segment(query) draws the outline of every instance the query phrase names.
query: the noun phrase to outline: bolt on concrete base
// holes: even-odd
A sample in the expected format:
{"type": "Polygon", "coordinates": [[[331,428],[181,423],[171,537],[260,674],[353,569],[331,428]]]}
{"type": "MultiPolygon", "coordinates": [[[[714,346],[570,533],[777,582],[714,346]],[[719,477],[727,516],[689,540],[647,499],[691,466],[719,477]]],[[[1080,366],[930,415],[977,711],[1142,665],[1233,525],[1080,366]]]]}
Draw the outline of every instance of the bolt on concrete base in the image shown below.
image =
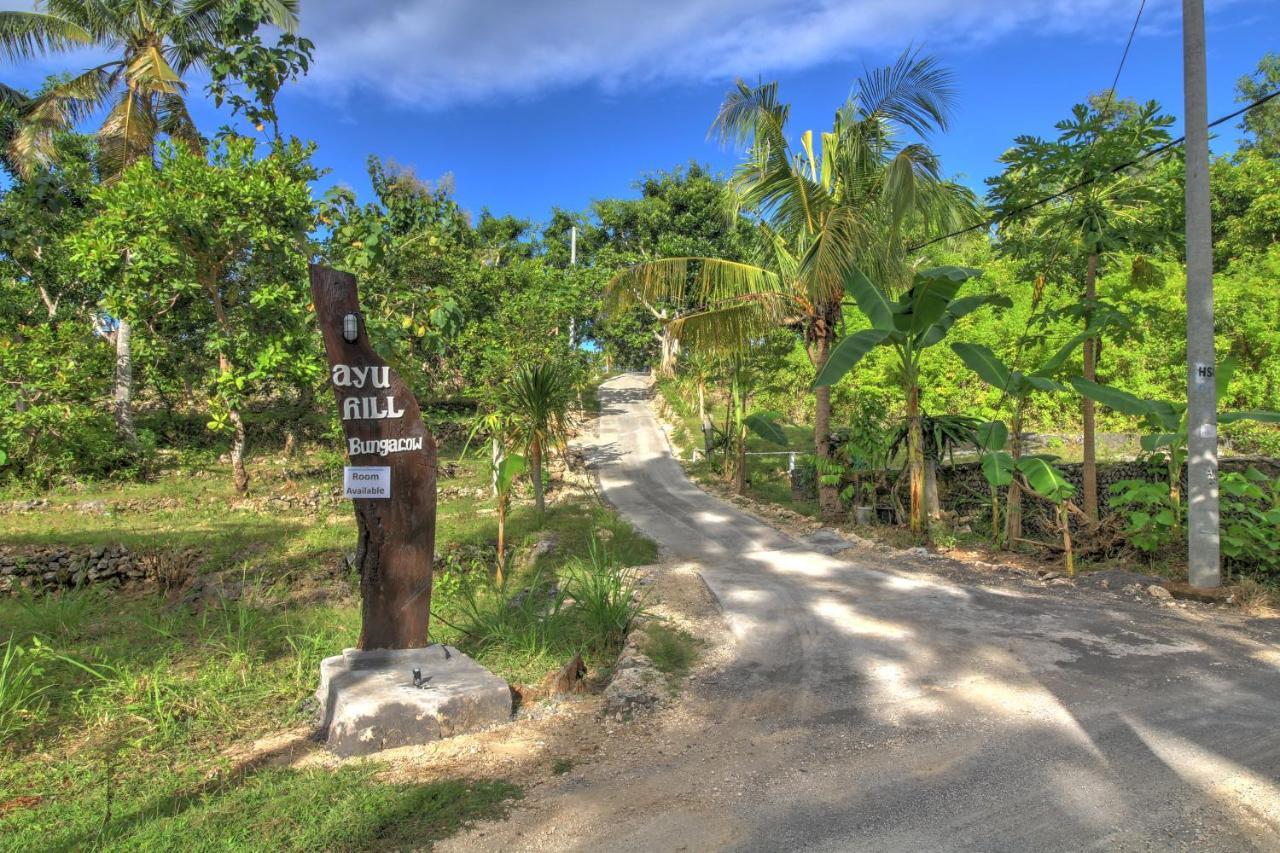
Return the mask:
{"type": "Polygon", "coordinates": [[[396,650],[349,650],[321,661],[318,691],[320,732],[331,750],[342,756],[364,755],[394,747],[423,744],[507,721],[513,709],[509,684],[457,650],[437,644],[425,648],[396,650]]]}

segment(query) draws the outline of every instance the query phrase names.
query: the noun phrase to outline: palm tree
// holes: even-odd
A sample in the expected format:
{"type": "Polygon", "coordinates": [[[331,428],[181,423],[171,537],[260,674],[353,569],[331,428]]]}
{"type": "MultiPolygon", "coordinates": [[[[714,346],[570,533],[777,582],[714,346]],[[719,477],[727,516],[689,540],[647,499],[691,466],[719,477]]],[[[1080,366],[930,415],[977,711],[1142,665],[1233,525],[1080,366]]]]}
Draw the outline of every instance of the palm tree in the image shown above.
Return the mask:
{"type": "MultiPolygon", "coordinates": [[[[241,5],[235,0],[42,0],[32,12],[0,11],[0,53],[15,61],[92,45],[113,53],[115,57],[53,86],[34,98],[24,99],[8,87],[0,87],[0,100],[18,107],[19,126],[10,143],[9,157],[24,174],[50,162],[55,153],[54,135],[105,109],[107,113],[98,131],[98,167],[104,181],[115,181],[132,163],[153,157],[157,140],[161,135],[197,149],[203,143],[186,107],[183,75],[200,66],[209,50],[217,43],[222,16],[241,5]]],[[[136,442],[132,420],[131,318],[120,317],[115,332],[116,349],[115,408],[118,432],[130,445],[136,442]]],[[[299,0],[258,0],[263,19],[290,32],[297,26],[299,0]]]]}
{"type": "MultiPolygon", "coordinates": [[[[634,266],[614,277],[608,292],[620,303],[688,298],[701,307],[674,319],[670,327],[685,344],[739,351],[754,337],[780,325],[800,328],[816,375],[822,370],[840,333],[845,278],[855,269],[901,290],[909,287],[912,274],[901,244],[904,222],[929,230],[946,228],[972,217],[977,205],[971,192],[941,178],[937,156],[922,142],[899,142],[906,133],[922,138],[946,127],[952,99],[951,76],[930,58],[906,52],[894,65],[865,74],[815,149],[812,131],[801,134],[799,150],[793,150],[786,134],[790,106],[778,102],[776,82],[751,87],[740,81],[726,97],[711,130],[723,140],[751,144],[730,182],[737,204],[760,213],[761,255],[755,265],[710,258],[670,258],[634,266]]],[[[814,440],[817,457],[830,460],[831,407],[829,387],[815,388],[814,440]]],[[[818,490],[824,519],[841,515],[838,487],[824,483],[818,490]]]]}
{"type": "Polygon", "coordinates": [[[532,477],[536,509],[540,515],[545,508],[542,474],[542,456],[552,445],[564,445],[568,432],[568,415],[573,395],[572,384],[561,367],[551,362],[543,362],[535,365],[523,364],[511,379],[507,391],[507,405],[513,416],[513,431],[517,442],[527,449],[528,466],[532,477]]]}

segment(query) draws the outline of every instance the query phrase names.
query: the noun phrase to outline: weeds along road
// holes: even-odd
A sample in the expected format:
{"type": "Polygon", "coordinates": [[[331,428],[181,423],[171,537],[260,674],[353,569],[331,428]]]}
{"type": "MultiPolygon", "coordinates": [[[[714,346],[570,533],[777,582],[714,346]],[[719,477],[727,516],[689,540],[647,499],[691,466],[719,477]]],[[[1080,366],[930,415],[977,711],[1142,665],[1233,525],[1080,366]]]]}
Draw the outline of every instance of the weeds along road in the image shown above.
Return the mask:
{"type": "Polygon", "coordinates": [[[1193,613],[1122,601],[1100,593],[1057,596],[965,585],[895,568],[893,556],[874,552],[851,561],[821,555],[698,489],[685,478],[648,406],[648,380],[628,374],[605,384],[594,452],[604,496],[675,559],[695,561],[721,607],[735,642],[730,663],[690,681],[683,701],[693,710],[622,766],[590,771],[555,794],[541,813],[487,837],[518,849],[671,850],[1065,851],[1088,850],[1280,850],[1280,654],[1271,632],[1219,611],[1193,613]]]}

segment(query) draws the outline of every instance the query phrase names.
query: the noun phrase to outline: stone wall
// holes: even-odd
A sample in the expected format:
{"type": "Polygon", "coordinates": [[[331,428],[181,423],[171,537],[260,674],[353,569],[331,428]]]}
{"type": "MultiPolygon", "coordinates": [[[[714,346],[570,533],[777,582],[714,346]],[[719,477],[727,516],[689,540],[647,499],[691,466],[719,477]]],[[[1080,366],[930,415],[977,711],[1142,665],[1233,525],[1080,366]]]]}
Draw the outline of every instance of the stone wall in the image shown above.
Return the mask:
{"type": "Polygon", "coordinates": [[[124,584],[148,581],[167,582],[165,574],[175,562],[171,559],[132,552],[122,545],[73,547],[57,546],[0,546],[0,594],[13,594],[22,588],[36,593],[90,585],[120,586],[124,584]]]}
{"type": "MultiPolygon", "coordinates": [[[[953,511],[962,516],[985,512],[989,506],[989,487],[977,462],[965,462],[953,466],[943,465],[938,468],[939,499],[943,509],[953,511]]],[[[1153,467],[1134,461],[1114,463],[1099,463],[1098,470],[1100,514],[1105,518],[1111,512],[1108,503],[1110,485],[1124,480],[1138,479],[1164,483],[1167,473],[1161,465],[1153,467]]],[[[1030,532],[1052,534],[1051,510],[1046,502],[1032,496],[1024,499],[1024,523],[1030,532]]],[[[1220,471],[1225,472],[1242,472],[1252,465],[1270,477],[1280,476],[1280,459],[1255,457],[1229,457],[1220,460],[1220,471]]],[[[816,474],[811,467],[798,466],[791,474],[792,495],[798,500],[817,500],[816,474]]],[[[1055,463],[1057,467],[1079,492],[1083,487],[1083,463],[1055,463]]],[[[1182,489],[1186,495],[1186,475],[1184,470],[1182,489]]]]}

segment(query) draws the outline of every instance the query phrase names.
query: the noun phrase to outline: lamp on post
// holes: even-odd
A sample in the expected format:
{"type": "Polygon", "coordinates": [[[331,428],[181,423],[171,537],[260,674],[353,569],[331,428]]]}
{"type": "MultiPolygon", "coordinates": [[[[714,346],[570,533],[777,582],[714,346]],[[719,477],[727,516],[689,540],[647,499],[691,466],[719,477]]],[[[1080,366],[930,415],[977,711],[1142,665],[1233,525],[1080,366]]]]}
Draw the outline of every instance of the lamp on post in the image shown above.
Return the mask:
{"type": "Polygon", "coordinates": [[[359,315],[355,313],[348,313],[343,317],[342,326],[342,331],[343,339],[348,343],[355,343],[359,335],[359,315]]]}

